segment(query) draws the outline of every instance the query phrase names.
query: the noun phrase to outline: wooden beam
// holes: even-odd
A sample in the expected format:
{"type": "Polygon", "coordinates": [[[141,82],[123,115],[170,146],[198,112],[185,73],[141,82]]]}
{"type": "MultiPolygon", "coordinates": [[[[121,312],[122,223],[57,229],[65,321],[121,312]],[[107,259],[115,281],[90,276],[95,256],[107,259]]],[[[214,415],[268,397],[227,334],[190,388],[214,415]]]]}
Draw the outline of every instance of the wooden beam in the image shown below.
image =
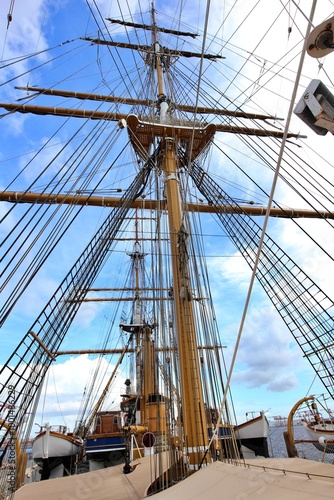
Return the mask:
{"type": "MultiPolygon", "coordinates": [[[[115,197],[99,196],[91,196],[79,194],[72,195],[68,194],[42,193],[37,193],[18,191],[5,191],[0,194],[0,201],[4,201],[12,203],[63,204],[70,204],[105,207],[107,208],[119,206],[120,199],[115,197]]],[[[270,208],[270,217],[289,218],[315,218],[334,219],[334,212],[309,210],[307,209],[292,209],[270,208]]],[[[252,216],[264,216],[268,208],[251,205],[230,206],[222,203],[218,208],[225,213],[229,213],[246,214],[252,216]]],[[[131,208],[153,210],[159,207],[162,211],[166,209],[166,203],[160,200],[138,199],[131,204],[131,208]]],[[[201,202],[197,203],[187,203],[187,210],[191,212],[208,213],[216,213],[217,209],[213,206],[201,202]]]]}

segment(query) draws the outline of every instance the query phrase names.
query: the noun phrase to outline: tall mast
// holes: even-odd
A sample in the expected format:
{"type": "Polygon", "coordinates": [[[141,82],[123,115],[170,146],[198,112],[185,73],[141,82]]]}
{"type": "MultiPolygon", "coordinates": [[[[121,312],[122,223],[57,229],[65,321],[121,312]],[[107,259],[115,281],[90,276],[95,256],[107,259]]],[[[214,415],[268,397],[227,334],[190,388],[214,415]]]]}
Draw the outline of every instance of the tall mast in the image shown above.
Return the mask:
{"type": "Polygon", "coordinates": [[[200,375],[193,309],[192,296],[189,273],[187,245],[187,234],[184,227],[177,168],[176,141],[172,138],[166,138],[164,146],[164,157],[163,166],[165,173],[166,196],[167,200],[173,275],[173,284],[174,302],[179,354],[182,395],[182,415],[186,444],[186,452],[189,457],[189,467],[194,470],[198,468],[203,458],[206,441],[206,427],[204,405],[200,375]]]}
{"type": "Polygon", "coordinates": [[[134,334],[135,341],[136,375],[135,373],[136,385],[135,394],[143,401],[140,405],[141,423],[147,425],[149,415],[146,405],[146,401],[148,397],[156,392],[156,383],[154,363],[154,344],[152,338],[152,331],[153,327],[146,322],[143,313],[141,289],[142,285],[141,281],[143,272],[141,268],[142,262],[146,254],[142,252],[141,247],[139,242],[138,225],[139,224],[137,215],[136,214],[135,231],[135,239],[134,250],[129,255],[133,262],[134,282],[134,300],[131,323],[129,325],[121,324],[121,326],[124,330],[134,334]]]}
{"type": "MultiPolygon", "coordinates": [[[[173,283],[174,303],[180,366],[182,413],[179,417],[183,421],[185,445],[185,452],[189,459],[189,470],[196,470],[200,467],[203,460],[207,438],[207,426],[205,420],[205,411],[200,374],[191,289],[188,264],[187,235],[184,227],[177,159],[178,138],[182,127],[176,126],[167,131],[162,138],[162,157],[161,166],[165,175],[165,194],[167,202],[173,277],[173,283]]],[[[160,109],[160,123],[165,120],[168,110],[168,102],[164,93],[160,52],[156,29],[153,29],[153,38],[158,88],[158,97],[160,109]]],[[[152,12],[153,26],[156,27],[154,9],[152,4],[152,12]]]]}
{"type": "Polygon", "coordinates": [[[152,20],[153,28],[152,33],[153,39],[155,66],[157,76],[158,98],[158,102],[160,110],[160,117],[162,122],[166,118],[166,114],[168,109],[168,104],[166,101],[166,97],[164,91],[163,85],[162,70],[162,64],[160,52],[160,45],[158,41],[157,32],[157,27],[153,2],[152,3],[152,20]]]}
{"type": "Polygon", "coordinates": [[[137,386],[136,391],[138,395],[141,389],[140,384],[141,378],[140,374],[141,366],[140,360],[141,352],[141,334],[143,318],[142,317],[142,303],[140,291],[139,275],[139,271],[140,261],[143,257],[143,255],[140,251],[140,247],[138,237],[138,220],[136,216],[135,230],[136,234],[135,248],[134,251],[131,255],[131,257],[134,261],[135,283],[135,298],[133,314],[133,322],[135,326],[136,336],[136,380],[137,386]]]}

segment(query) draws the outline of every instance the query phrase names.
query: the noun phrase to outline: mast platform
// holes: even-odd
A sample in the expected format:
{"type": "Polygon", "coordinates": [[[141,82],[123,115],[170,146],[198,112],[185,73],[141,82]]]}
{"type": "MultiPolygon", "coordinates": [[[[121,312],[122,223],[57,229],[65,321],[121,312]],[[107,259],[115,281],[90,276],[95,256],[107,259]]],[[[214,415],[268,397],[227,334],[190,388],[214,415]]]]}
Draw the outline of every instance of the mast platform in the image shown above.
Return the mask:
{"type": "Polygon", "coordinates": [[[186,151],[189,156],[191,150],[191,160],[196,159],[203,150],[211,143],[216,131],[216,126],[213,124],[206,124],[204,125],[199,122],[191,122],[187,120],[178,120],[171,117],[162,122],[159,117],[150,117],[140,118],[136,115],[129,115],[126,121],[128,128],[131,142],[136,152],[146,162],[153,139],[157,137],[163,138],[173,138],[181,142],[186,151]]]}

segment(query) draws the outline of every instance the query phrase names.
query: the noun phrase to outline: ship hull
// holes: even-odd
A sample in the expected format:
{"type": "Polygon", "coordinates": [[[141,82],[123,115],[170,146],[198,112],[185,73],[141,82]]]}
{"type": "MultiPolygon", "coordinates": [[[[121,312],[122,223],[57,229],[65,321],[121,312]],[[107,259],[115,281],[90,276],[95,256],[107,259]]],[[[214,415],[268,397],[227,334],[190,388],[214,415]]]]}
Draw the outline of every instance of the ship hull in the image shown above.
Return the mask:
{"type": "Polygon", "coordinates": [[[99,435],[93,435],[88,438],[85,445],[86,457],[89,462],[89,470],[96,470],[117,465],[124,463],[125,445],[124,439],[123,434],[99,435]]]}
{"type": "Polygon", "coordinates": [[[315,448],[322,452],[327,453],[334,453],[334,423],[331,421],[324,421],[319,423],[311,422],[303,422],[303,426],[312,442],[315,448]]]}
{"type": "Polygon", "coordinates": [[[268,458],[269,456],[268,444],[267,440],[269,431],[269,424],[264,414],[261,415],[245,422],[235,427],[236,438],[240,444],[240,450],[244,458],[252,458],[261,457],[268,458]]]}
{"type": "Polygon", "coordinates": [[[82,447],[82,440],[76,436],[65,434],[47,429],[38,434],[34,440],[32,447],[32,457],[35,463],[41,467],[41,480],[67,475],[71,475],[76,462],[76,457],[81,453],[82,447]]]}

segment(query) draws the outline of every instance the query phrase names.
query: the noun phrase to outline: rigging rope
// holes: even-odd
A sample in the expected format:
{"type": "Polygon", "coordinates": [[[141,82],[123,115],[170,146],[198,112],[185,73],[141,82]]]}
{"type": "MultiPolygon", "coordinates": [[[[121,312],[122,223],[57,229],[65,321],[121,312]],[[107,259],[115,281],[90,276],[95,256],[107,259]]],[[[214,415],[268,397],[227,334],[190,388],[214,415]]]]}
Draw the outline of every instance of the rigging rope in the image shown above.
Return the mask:
{"type": "MultiPolygon", "coordinates": [[[[247,313],[250,300],[262,250],[271,207],[273,202],[274,195],[284,151],[289,126],[297,93],[299,82],[307,47],[307,40],[311,29],[311,25],[309,22],[306,32],[304,45],[299,64],[296,81],[293,90],[283,138],[282,141],[280,154],[278,158],[277,165],[268,204],[268,209],[264,221],[261,236],[259,241],[257,254],[254,261],[253,270],[243,312],[237,337],[235,348],[231,362],[229,373],[225,389],[229,388],[236,358],[247,313]]],[[[313,20],[317,0],[313,0],[310,17],[311,21],[313,20]]],[[[220,408],[220,412],[224,408],[226,400],[225,393],[220,408]]],[[[213,440],[212,436],[208,448],[209,448],[213,440]]]]}
{"type": "MultiPolygon", "coordinates": [[[[4,381],[1,386],[0,397],[5,404],[11,397],[17,411],[13,419],[13,426],[23,432],[23,424],[26,413],[33,403],[43,379],[54,357],[51,353],[57,351],[72,322],[80,304],[80,299],[84,298],[90,285],[95,279],[108,256],[111,245],[121,226],[130,205],[147,182],[147,178],[154,163],[154,155],[137,175],[120,200],[119,206],[114,208],[65,278],[41,313],[0,371],[4,381]],[[13,390],[9,391],[10,386],[13,390]]],[[[5,456],[7,448],[11,443],[12,436],[8,428],[0,439],[0,446],[1,450],[0,461],[5,456]],[[7,438],[7,445],[2,448],[7,438]]],[[[3,420],[8,419],[9,409],[3,420]]]]}
{"type": "MultiPolygon", "coordinates": [[[[11,293],[1,309],[0,323],[3,324],[18,300],[33,278],[62,237],[67,230],[78,216],[84,206],[79,207],[74,213],[75,206],[75,200],[73,204],[68,205],[63,213],[52,227],[50,232],[42,243],[36,254],[31,262],[29,262],[24,274],[20,278],[15,288],[15,291],[11,293]],[[69,214],[73,212],[72,218],[68,220],[69,214]]],[[[22,231],[17,235],[17,240],[21,238],[21,246],[15,249],[10,261],[5,267],[4,272],[8,269],[8,276],[3,281],[1,288],[3,290],[8,284],[12,283],[12,278],[26,257],[30,257],[30,251],[33,245],[48,227],[48,223],[52,222],[57,212],[62,208],[59,204],[54,211],[51,204],[47,205],[40,204],[37,210],[32,214],[32,218],[36,217],[43,208],[42,217],[49,211],[53,211],[43,226],[35,236],[33,242],[30,242],[29,247],[25,248],[26,243],[29,239],[31,232],[22,240],[22,231]],[[13,260],[15,256],[19,257],[17,262],[10,270],[8,265],[13,265],[13,260]],[[21,247],[24,248],[24,252],[20,257],[19,252],[21,247]]],[[[89,176],[81,187],[84,189],[89,185],[89,181],[96,173],[96,169],[99,169],[101,163],[112,147],[113,143],[107,137],[107,152],[101,152],[102,156],[91,171],[89,176]]],[[[96,188],[102,183],[104,179],[109,173],[109,168],[104,173],[97,181],[96,188]]],[[[9,246],[3,257],[16,247],[9,246]]],[[[87,162],[83,174],[86,170],[91,168],[91,162],[87,162]]],[[[122,149],[110,167],[111,168],[122,153],[122,149]]],[[[33,206],[32,204],[25,214],[27,216],[33,206]]],[[[34,231],[38,223],[35,223],[31,231],[34,231]]],[[[91,140],[94,145],[94,135],[91,140]]],[[[62,182],[63,177],[60,177],[59,182],[62,182]]],[[[10,232],[6,239],[12,236],[10,232]]],[[[93,192],[86,197],[89,199],[93,192]]],[[[120,130],[116,133],[120,134],[120,130]]],[[[76,154],[73,151],[72,155],[76,154]]],[[[13,231],[16,231],[14,226],[13,231]]]]}
{"type": "Polygon", "coordinates": [[[11,0],[11,1],[8,14],[7,15],[7,31],[8,29],[10,24],[13,18],[13,12],[15,1],[16,0],[11,0]]]}

